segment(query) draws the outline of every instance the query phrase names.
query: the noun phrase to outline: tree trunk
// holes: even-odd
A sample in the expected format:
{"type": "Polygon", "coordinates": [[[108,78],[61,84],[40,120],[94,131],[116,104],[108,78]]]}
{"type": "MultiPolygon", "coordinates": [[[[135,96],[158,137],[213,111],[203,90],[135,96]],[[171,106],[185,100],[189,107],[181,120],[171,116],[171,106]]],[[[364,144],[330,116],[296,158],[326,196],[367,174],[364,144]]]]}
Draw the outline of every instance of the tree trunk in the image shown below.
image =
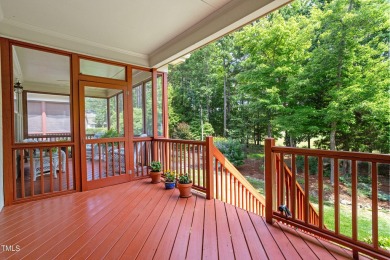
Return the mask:
{"type": "Polygon", "coordinates": [[[310,145],[311,142],[311,139],[309,135],[308,138],[308,149],[312,148],[311,147],[311,143],[310,145]]]}

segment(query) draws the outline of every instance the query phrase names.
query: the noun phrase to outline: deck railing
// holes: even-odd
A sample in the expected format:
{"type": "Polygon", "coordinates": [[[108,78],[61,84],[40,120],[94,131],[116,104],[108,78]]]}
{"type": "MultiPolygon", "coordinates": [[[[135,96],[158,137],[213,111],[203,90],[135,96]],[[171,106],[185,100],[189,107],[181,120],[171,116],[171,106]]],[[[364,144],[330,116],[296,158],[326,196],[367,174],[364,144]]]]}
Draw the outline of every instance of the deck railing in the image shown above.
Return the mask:
{"type": "Polygon", "coordinates": [[[167,139],[154,139],[154,146],[156,150],[157,160],[162,162],[164,171],[171,170],[176,172],[176,174],[188,173],[193,181],[193,188],[206,194],[207,199],[218,199],[251,212],[261,215],[265,215],[265,202],[264,198],[239,172],[214,145],[212,137],[207,137],[206,141],[195,141],[167,139]]]}
{"type": "MultiPolygon", "coordinates": [[[[306,198],[310,198],[305,196],[305,192],[300,185],[296,180],[296,174],[293,174],[292,172],[285,162],[280,160],[280,156],[276,156],[276,172],[279,183],[282,179],[281,173],[283,174],[284,182],[285,182],[284,186],[286,190],[285,195],[286,196],[285,201],[286,205],[288,209],[292,209],[294,215],[293,217],[304,221],[306,198]]],[[[315,225],[319,225],[319,216],[318,212],[314,207],[312,203],[308,202],[309,204],[309,223],[315,225]]]]}
{"type": "Polygon", "coordinates": [[[383,164],[390,166],[390,155],[351,152],[329,151],[310,149],[302,149],[286,147],[279,147],[275,146],[274,139],[267,139],[265,143],[266,199],[266,220],[270,223],[275,219],[324,238],[352,249],[354,258],[358,258],[358,253],[360,252],[379,259],[386,259],[390,257],[390,253],[379,246],[378,239],[378,165],[383,164]],[[363,162],[369,165],[371,175],[372,222],[372,238],[370,243],[363,242],[359,235],[358,226],[358,209],[359,205],[358,194],[358,162],[363,162]],[[339,164],[341,161],[345,162],[349,165],[351,186],[350,190],[351,198],[351,206],[352,216],[350,221],[352,224],[352,231],[350,236],[346,234],[341,230],[340,197],[340,173],[339,164]],[[300,197],[300,191],[292,187],[298,177],[303,178],[304,186],[303,190],[305,194],[311,194],[310,183],[314,181],[310,176],[310,172],[314,168],[308,164],[313,156],[316,163],[315,169],[318,175],[316,182],[318,195],[318,222],[314,220],[310,210],[310,196],[300,197]],[[334,181],[333,187],[334,205],[332,214],[334,217],[334,227],[325,227],[324,220],[324,187],[329,188],[328,182],[324,181],[324,176],[325,166],[329,171],[333,167],[334,181]],[[292,217],[287,217],[277,211],[279,205],[286,205],[290,206],[292,217]],[[291,174],[291,181],[285,179],[286,175],[282,173],[287,170],[284,161],[287,156],[291,161],[290,170],[291,174]],[[297,176],[297,157],[303,158],[303,172],[302,176],[297,176]],[[278,161],[277,157],[284,159],[278,161]]]}
{"type": "Polygon", "coordinates": [[[208,146],[210,150],[211,160],[210,165],[211,169],[209,170],[212,174],[208,198],[215,198],[253,213],[264,216],[265,212],[265,199],[245,178],[212,143],[212,138],[210,138],[206,141],[209,142],[208,146]]]}
{"type": "Polygon", "coordinates": [[[165,172],[168,170],[174,171],[178,175],[188,173],[193,181],[193,188],[202,192],[206,192],[206,142],[202,141],[177,140],[173,139],[161,139],[154,139],[154,145],[157,150],[157,160],[162,162],[163,171],[165,172]]]}

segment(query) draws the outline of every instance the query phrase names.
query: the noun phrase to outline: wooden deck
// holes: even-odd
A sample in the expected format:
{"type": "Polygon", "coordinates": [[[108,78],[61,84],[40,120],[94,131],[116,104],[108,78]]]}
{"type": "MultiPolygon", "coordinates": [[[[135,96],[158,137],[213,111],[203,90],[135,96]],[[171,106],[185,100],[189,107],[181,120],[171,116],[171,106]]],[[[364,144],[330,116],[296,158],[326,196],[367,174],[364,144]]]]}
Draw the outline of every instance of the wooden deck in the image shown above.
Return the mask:
{"type": "Polygon", "coordinates": [[[152,184],[146,179],[85,192],[73,194],[7,207],[0,214],[0,259],[150,259],[285,259],[350,259],[353,255],[348,251],[331,244],[278,224],[268,225],[263,218],[217,200],[207,200],[200,195],[195,195],[187,199],[179,198],[178,190],[165,190],[162,183],[156,185],[152,184]]]}

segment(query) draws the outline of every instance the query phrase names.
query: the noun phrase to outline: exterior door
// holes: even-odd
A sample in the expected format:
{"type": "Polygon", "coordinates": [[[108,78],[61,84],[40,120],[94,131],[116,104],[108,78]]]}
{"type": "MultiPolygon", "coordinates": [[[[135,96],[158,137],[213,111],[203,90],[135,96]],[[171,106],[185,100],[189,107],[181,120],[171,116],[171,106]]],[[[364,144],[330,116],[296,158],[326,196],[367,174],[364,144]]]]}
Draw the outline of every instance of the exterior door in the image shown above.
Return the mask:
{"type": "Polygon", "coordinates": [[[124,95],[127,93],[126,86],[92,82],[81,81],[79,85],[80,93],[80,102],[81,158],[82,186],[82,190],[88,190],[102,187],[124,182],[130,181],[132,177],[130,169],[130,152],[128,122],[127,100],[124,95]]]}

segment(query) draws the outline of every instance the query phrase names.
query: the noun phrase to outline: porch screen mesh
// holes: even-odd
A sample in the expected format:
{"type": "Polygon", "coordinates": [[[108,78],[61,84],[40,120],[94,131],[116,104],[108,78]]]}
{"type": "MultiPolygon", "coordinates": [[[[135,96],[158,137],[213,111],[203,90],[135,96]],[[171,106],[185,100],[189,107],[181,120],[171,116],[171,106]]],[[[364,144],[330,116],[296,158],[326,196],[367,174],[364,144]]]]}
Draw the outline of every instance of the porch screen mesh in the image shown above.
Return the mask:
{"type": "Polygon", "coordinates": [[[63,132],[68,133],[70,132],[70,107],[69,103],[46,102],[46,132],[49,133],[60,133],[58,132],[65,133],[63,132]]]}
{"type": "Polygon", "coordinates": [[[42,133],[42,107],[41,102],[28,101],[27,105],[28,117],[28,132],[29,134],[38,133],[42,133]]]}

